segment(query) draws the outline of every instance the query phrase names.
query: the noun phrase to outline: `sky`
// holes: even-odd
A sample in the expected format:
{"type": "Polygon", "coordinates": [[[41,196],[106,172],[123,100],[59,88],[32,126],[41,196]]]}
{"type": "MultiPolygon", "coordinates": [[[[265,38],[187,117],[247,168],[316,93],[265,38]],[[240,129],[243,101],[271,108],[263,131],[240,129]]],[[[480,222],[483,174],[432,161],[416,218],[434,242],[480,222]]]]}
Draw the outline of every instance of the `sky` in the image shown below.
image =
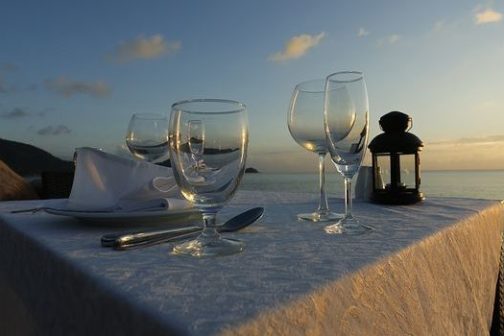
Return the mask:
{"type": "Polygon", "coordinates": [[[504,1],[429,0],[423,1],[333,1],[267,0],[245,1],[230,0],[140,1],[2,1],[0,13],[0,138],[32,144],[65,159],[71,158],[75,148],[89,146],[120,155],[126,155],[124,140],[129,119],[133,113],[157,113],[169,115],[171,104],[179,100],[195,98],[220,98],[237,100],[247,105],[250,137],[247,165],[265,172],[316,172],[317,157],[295,143],[287,129],[287,111],[292,91],[297,83],[326,76],[337,71],[356,70],[364,72],[369,96],[370,114],[370,139],[380,133],[378,119],[386,113],[397,109],[413,117],[413,133],[423,140],[422,170],[504,169],[504,1]]]}

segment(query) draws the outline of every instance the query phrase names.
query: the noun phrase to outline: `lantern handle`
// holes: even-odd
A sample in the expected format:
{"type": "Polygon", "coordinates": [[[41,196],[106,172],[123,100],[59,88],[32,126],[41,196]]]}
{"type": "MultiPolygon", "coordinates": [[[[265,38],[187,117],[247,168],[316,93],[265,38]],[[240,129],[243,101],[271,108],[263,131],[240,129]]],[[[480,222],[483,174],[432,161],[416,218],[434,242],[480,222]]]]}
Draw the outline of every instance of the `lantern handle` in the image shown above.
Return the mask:
{"type": "MultiPolygon", "coordinates": [[[[407,132],[413,128],[413,120],[410,118],[408,121],[408,128],[404,131],[407,132]]],[[[379,125],[380,129],[384,132],[386,131],[384,130],[382,125],[380,123],[379,125]]]]}
{"type": "Polygon", "coordinates": [[[407,132],[413,128],[413,122],[412,118],[409,118],[409,126],[406,130],[405,132],[407,132]]]}
{"type": "Polygon", "coordinates": [[[398,132],[408,132],[413,126],[412,118],[408,115],[402,112],[398,111],[393,111],[386,114],[380,118],[379,123],[381,130],[385,132],[385,133],[389,132],[393,133],[398,132]]]}

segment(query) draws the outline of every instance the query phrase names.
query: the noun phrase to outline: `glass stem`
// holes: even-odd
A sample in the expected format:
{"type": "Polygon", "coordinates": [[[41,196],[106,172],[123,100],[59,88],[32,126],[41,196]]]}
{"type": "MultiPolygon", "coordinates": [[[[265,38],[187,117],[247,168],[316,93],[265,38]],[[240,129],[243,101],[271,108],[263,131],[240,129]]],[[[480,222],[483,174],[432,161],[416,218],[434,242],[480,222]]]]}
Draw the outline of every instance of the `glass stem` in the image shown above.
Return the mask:
{"type": "Polygon", "coordinates": [[[320,198],[318,210],[319,215],[320,214],[326,214],[330,211],[329,210],[325,188],[325,162],[326,152],[321,152],[323,153],[319,153],[319,180],[320,198]]]}
{"type": "Polygon", "coordinates": [[[213,238],[218,238],[219,234],[216,229],[216,213],[210,213],[204,212],[202,215],[203,219],[203,223],[204,225],[203,230],[201,234],[203,237],[212,239],[213,238]]]}
{"type": "Polygon", "coordinates": [[[353,218],[352,213],[352,179],[347,177],[346,176],[344,180],[345,192],[345,218],[353,218]]]}

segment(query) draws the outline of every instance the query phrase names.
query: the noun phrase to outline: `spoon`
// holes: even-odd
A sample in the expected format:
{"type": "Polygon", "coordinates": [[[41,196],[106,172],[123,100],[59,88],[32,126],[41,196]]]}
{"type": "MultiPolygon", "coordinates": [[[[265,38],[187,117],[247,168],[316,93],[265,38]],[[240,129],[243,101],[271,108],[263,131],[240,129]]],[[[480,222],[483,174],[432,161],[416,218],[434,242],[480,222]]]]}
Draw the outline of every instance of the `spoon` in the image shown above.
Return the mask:
{"type": "MultiPolygon", "coordinates": [[[[203,228],[196,226],[191,226],[186,228],[159,230],[145,232],[131,233],[123,233],[107,234],[101,237],[101,243],[103,247],[112,247],[118,250],[124,250],[139,247],[147,247],[165,242],[174,241],[191,238],[199,234],[203,228]]],[[[222,225],[217,227],[217,232],[232,232],[237,231],[253,223],[262,217],[264,210],[261,206],[246,211],[230,219],[222,225]]]]}

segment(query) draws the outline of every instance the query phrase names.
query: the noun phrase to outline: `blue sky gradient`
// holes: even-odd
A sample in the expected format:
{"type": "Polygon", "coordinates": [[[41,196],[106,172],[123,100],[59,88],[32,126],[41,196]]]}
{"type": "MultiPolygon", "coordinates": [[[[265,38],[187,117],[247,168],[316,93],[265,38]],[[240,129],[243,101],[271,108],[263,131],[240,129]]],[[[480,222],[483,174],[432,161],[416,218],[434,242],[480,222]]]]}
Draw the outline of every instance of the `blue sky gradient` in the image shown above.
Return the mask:
{"type": "Polygon", "coordinates": [[[411,115],[414,121],[413,131],[426,143],[423,159],[424,169],[504,169],[504,2],[444,1],[407,2],[403,1],[191,1],[43,1],[3,1],[0,17],[0,137],[33,144],[61,157],[70,158],[75,147],[92,146],[114,153],[124,153],[124,138],[129,118],[134,113],[169,113],[171,103],[182,99],[207,97],[235,99],[247,104],[250,124],[249,165],[271,172],[296,171],[316,171],[316,157],[298,146],[290,136],[286,125],[287,111],[292,90],[301,81],[324,77],[330,73],[343,70],[364,71],[369,93],[372,137],[379,133],[378,118],[391,110],[400,110],[411,115]]]}

